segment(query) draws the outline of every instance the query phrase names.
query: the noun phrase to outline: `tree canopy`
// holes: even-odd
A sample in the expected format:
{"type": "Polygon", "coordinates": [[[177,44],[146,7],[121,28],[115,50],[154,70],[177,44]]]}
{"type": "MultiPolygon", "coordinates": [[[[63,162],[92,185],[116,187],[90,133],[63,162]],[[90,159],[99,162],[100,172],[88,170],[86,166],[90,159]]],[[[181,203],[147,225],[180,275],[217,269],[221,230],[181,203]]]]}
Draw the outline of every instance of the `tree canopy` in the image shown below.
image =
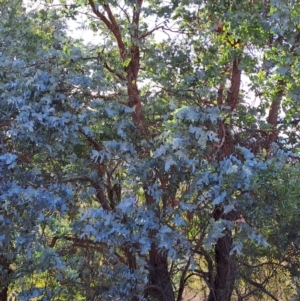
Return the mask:
{"type": "Polygon", "coordinates": [[[114,1],[73,0],[41,1],[1,0],[0,8],[0,300],[114,300],[181,301],[187,292],[209,301],[252,300],[299,300],[300,232],[299,110],[300,4],[295,0],[275,1],[158,1],[154,0],[114,1]],[[78,31],[94,37],[88,40],[80,38],[78,31]]]}

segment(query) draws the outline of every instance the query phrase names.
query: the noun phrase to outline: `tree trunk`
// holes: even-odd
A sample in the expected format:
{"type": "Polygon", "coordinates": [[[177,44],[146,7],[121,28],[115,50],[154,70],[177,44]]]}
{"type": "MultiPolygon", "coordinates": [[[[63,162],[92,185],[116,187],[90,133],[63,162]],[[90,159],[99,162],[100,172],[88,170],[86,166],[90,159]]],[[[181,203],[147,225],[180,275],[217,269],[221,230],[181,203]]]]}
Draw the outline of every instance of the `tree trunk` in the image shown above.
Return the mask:
{"type": "Polygon", "coordinates": [[[11,272],[10,267],[9,269],[9,264],[4,256],[0,256],[0,266],[3,268],[1,269],[5,272],[1,275],[0,276],[0,301],[7,301],[8,299],[8,277],[11,272]],[[1,282],[2,280],[2,284],[1,282]]]}
{"type": "MultiPolygon", "coordinates": [[[[232,233],[229,229],[225,228],[223,237],[219,238],[215,246],[215,260],[216,272],[212,286],[210,290],[208,301],[230,301],[235,282],[236,272],[237,272],[235,255],[229,255],[232,248],[232,233]]],[[[236,57],[232,62],[231,75],[231,85],[227,92],[227,96],[225,104],[230,107],[230,111],[233,112],[239,102],[239,98],[241,79],[241,71],[239,67],[240,62],[240,58],[236,57]]],[[[220,150],[220,159],[228,157],[232,154],[233,146],[232,138],[226,124],[221,120],[219,123],[219,136],[221,142],[219,146],[220,150]]],[[[231,221],[237,221],[237,215],[235,211],[224,214],[222,207],[217,206],[214,211],[213,216],[216,221],[222,218],[231,221]]],[[[221,83],[218,93],[218,105],[223,104],[223,95],[224,85],[221,83]]]]}
{"type": "Polygon", "coordinates": [[[148,293],[151,297],[155,298],[155,300],[160,301],[174,301],[175,299],[174,293],[168,268],[167,256],[166,252],[160,250],[156,247],[154,243],[153,243],[150,250],[149,259],[150,260],[149,277],[150,283],[148,293]]]}
{"type": "MultiPolygon", "coordinates": [[[[215,248],[215,253],[216,273],[213,286],[210,290],[208,301],[230,301],[232,293],[234,286],[237,269],[236,264],[235,254],[229,255],[232,248],[232,232],[226,228],[224,231],[224,236],[218,239],[215,248]]],[[[233,221],[236,220],[236,213],[233,211],[225,215],[222,215],[223,211],[217,207],[214,214],[214,218],[217,220],[221,218],[233,221]]]]}
{"type": "Polygon", "coordinates": [[[0,301],[7,301],[8,299],[8,288],[7,286],[3,288],[0,292],[0,301]]]}

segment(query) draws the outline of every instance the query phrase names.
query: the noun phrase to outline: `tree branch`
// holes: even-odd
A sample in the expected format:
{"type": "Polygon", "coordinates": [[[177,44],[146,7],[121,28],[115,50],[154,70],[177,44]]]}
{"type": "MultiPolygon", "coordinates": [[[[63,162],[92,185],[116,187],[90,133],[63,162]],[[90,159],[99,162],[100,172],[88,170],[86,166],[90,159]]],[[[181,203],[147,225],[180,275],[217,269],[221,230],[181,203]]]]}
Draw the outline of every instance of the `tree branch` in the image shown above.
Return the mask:
{"type": "Polygon", "coordinates": [[[278,79],[278,89],[276,95],[276,99],[272,101],[267,119],[267,121],[272,127],[272,131],[267,142],[266,148],[269,148],[273,142],[277,139],[278,135],[277,125],[279,112],[280,110],[281,101],[284,94],[284,89],[286,84],[284,80],[280,79],[279,81],[278,79]]]}
{"type": "Polygon", "coordinates": [[[244,276],[243,278],[252,285],[256,287],[262,291],[262,292],[266,294],[274,300],[277,301],[279,301],[279,299],[278,299],[271,293],[267,291],[263,285],[254,281],[249,278],[244,276]]]}
{"type": "Polygon", "coordinates": [[[233,61],[232,67],[231,80],[231,84],[230,89],[228,92],[226,103],[227,101],[227,103],[230,107],[232,111],[234,110],[238,102],[238,98],[240,90],[241,78],[241,70],[239,70],[239,59],[235,58],[233,61]]]}
{"type": "Polygon", "coordinates": [[[126,59],[126,51],[125,46],[123,42],[122,37],[120,30],[120,29],[112,12],[109,5],[108,4],[104,4],[104,7],[108,15],[110,21],[112,25],[111,29],[110,29],[113,33],[115,37],[118,44],[119,49],[122,60],[125,61],[126,59]]]}
{"type": "Polygon", "coordinates": [[[164,26],[160,26],[156,27],[146,33],[142,34],[140,37],[140,39],[143,39],[149,36],[155,31],[160,29],[164,29],[164,26]]]}
{"type": "Polygon", "coordinates": [[[91,248],[99,252],[103,252],[103,247],[107,247],[108,246],[104,243],[100,242],[95,242],[94,240],[88,239],[84,239],[76,237],[62,236],[63,237],[56,236],[54,237],[53,237],[49,245],[50,249],[51,248],[55,247],[56,244],[59,239],[64,239],[73,243],[73,246],[81,247],[86,248],[91,248]],[[102,246],[102,248],[100,247],[98,246],[102,246]]]}
{"type": "Polygon", "coordinates": [[[223,93],[225,86],[225,84],[224,83],[220,83],[218,91],[217,103],[220,107],[222,105],[223,101],[223,93]]]}
{"type": "Polygon", "coordinates": [[[100,151],[102,148],[100,144],[92,137],[86,134],[82,128],[80,126],[79,131],[80,133],[85,136],[92,146],[98,151],[100,151]]]}
{"type": "Polygon", "coordinates": [[[114,74],[121,80],[125,81],[126,79],[126,77],[125,77],[121,74],[117,72],[108,65],[107,62],[104,62],[104,66],[110,73],[114,74]]]}
{"type": "Polygon", "coordinates": [[[180,279],[180,283],[178,291],[177,301],[181,301],[182,299],[183,294],[185,286],[186,280],[186,275],[188,271],[189,265],[190,267],[191,256],[190,256],[187,263],[186,264],[182,272],[180,279]]]}
{"type": "Polygon", "coordinates": [[[138,39],[138,30],[140,15],[141,9],[143,2],[143,0],[138,0],[137,2],[137,6],[134,10],[133,16],[132,23],[135,24],[134,34],[134,38],[137,39],[138,39]]]}
{"type": "Polygon", "coordinates": [[[106,26],[113,34],[117,42],[121,58],[124,62],[126,59],[126,51],[125,46],[123,42],[121,34],[120,29],[110,8],[108,4],[103,4],[104,8],[108,15],[109,19],[109,20],[100,12],[96,8],[94,1],[90,0],[89,1],[89,3],[91,7],[93,12],[106,26]]]}

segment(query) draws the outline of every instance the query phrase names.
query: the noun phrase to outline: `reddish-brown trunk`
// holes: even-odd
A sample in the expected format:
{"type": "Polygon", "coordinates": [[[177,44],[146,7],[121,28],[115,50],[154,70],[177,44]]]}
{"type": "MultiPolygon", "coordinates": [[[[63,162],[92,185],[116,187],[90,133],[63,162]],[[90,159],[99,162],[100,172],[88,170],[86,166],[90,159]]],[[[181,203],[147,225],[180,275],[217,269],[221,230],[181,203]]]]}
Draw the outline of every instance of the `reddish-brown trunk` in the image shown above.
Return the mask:
{"type": "MultiPolygon", "coordinates": [[[[235,255],[231,255],[230,252],[232,248],[232,232],[228,229],[223,230],[224,236],[218,240],[215,246],[215,264],[216,268],[214,280],[210,291],[208,301],[230,301],[234,286],[237,269],[235,255]]],[[[240,58],[235,58],[232,63],[231,76],[231,84],[227,94],[226,103],[230,108],[230,111],[234,111],[239,101],[239,97],[241,80],[241,71],[239,68],[240,58]]],[[[220,150],[219,158],[228,157],[232,154],[232,144],[230,132],[227,127],[223,122],[219,122],[219,134],[221,143],[218,146],[220,150]]],[[[224,215],[222,207],[216,207],[213,214],[214,220],[225,219],[229,221],[234,221],[237,219],[236,212],[232,211],[224,215]]],[[[221,84],[219,91],[218,104],[222,103],[223,86],[221,84]]]]}
{"type": "Polygon", "coordinates": [[[238,100],[240,91],[241,77],[241,70],[239,70],[239,59],[234,59],[232,66],[231,79],[231,85],[229,90],[228,91],[226,103],[229,105],[232,111],[235,109],[237,104],[238,104],[238,100]]]}
{"type": "Polygon", "coordinates": [[[272,126],[272,130],[268,137],[268,139],[266,142],[266,146],[265,144],[266,149],[270,149],[272,143],[275,142],[278,137],[278,132],[277,127],[278,117],[280,110],[281,103],[283,95],[284,95],[285,83],[283,80],[279,80],[278,83],[278,90],[276,95],[277,99],[272,102],[270,107],[269,114],[267,118],[267,122],[272,126]]]}
{"type": "Polygon", "coordinates": [[[129,105],[130,107],[134,107],[135,105],[135,111],[133,114],[133,121],[137,124],[141,124],[142,120],[141,119],[141,111],[142,109],[140,100],[139,91],[136,82],[136,78],[132,72],[128,72],[127,87],[127,89],[129,97],[129,105]]]}
{"type": "Polygon", "coordinates": [[[142,127],[142,117],[141,115],[142,109],[139,92],[137,85],[137,81],[140,65],[140,57],[139,48],[135,45],[133,44],[131,48],[131,59],[129,65],[125,69],[125,70],[127,74],[127,90],[129,98],[129,102],[128,102],[130,107],[134,107],[135,105],[135,111],[133,115],[133,119],[135,123],[142,127]]]}

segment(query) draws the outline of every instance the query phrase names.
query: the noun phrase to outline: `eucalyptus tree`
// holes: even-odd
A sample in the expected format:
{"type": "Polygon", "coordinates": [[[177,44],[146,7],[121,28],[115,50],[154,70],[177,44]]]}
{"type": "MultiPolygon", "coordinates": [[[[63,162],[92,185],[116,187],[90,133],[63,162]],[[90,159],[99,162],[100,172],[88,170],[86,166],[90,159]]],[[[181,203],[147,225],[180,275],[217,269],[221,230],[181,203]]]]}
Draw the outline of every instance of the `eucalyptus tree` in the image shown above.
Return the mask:
{"type": "MultiPolygon", "coordinates": [[[[0,260],[1,264],[0,291],[0,300],[8,300],[9,287],[13,290],[14,279],[25,280],[26,276],[34,274],[38,270],[43,270],[53,258],[48,254],[44,253],[44,258],[38,261],[36,257],[44,247],[43,230],[47,223],[66,209],[65,203],[61,203],[60,195],[64,188],[47,184],[51,170],[44,150],[46,145],[51,144],[55,137],[55,133],[51,132],[51,127],[42,126],[43,118],[54,109],[49,107],[45,92],[52,88],[54,92],[58,83],[48,76],[49,71],[58,71],[63,59],[59,52],[60,42],[55,36],[64,37],[63,31],[64,25],[57,17],[54,12],[45,19],[42,12],[24,14],[24,8],[21,1],[2,1],[0,5],[1,13],[1,20],[0,24],[1,36],[0,40],[1,48],[0,112],[1,144],[1,210],[0,214],[1,230],[1,243],[0,260]],[[46,266],[40,268],[41,263],[46,266]],[[35,122],[36,117],[40,123],[35,122]]],[[[39,292],[33,289],[23,297],[27,300],[39,292]]],[[[21,291],[17,286],[17,290],[10,293],[14,295],[21,291]]],[[[64,202],[68,200],[69,196],[65,195],[64,202]]],[[[51,124],[52,120],[46,120],[51,124]]]]}
{"type": "MultiPolygon", "coordinates": [[[[299,211],[294,196],[287,197],[286,185],[297,194],[297,171],[291,164],[297,164],[298,124],[296,105],[298,89],[299,4],[289,1],[284,3],[252,1],[174,1],[167,3],[156,1],[90,1],[41,1],[31,13],[21,14],[18,6],[3,4],[3,11],[12,17],[3,18],[1,98],[2,117],[1,192],[1,211],[4,232],[0,239],[6,251],[1,253],[1,266],[9,276],[11,292],[26,300],[34,297],[45,300],[182,300],[184,290],[192,279],[205,283],[209,301],[245,300],[258,293],[279,301],[278,291],[268,284],[280,272],[287,277],[286,268],[298,262],[297,233],[291,228],[295,220],[290,215],[290,210],[299,211]],[[82,16],[86,16],[85,24],[95,35],[95,42],[86,45],[68,35],[69,28],[61,21],[82,16]],[[284,244],[273,238],[281,233],[284,244]],[[246,96],[251,93],[256,101],[246,96]]],[[[3,286],[7,295],[8,281],[3,286]]]]}

